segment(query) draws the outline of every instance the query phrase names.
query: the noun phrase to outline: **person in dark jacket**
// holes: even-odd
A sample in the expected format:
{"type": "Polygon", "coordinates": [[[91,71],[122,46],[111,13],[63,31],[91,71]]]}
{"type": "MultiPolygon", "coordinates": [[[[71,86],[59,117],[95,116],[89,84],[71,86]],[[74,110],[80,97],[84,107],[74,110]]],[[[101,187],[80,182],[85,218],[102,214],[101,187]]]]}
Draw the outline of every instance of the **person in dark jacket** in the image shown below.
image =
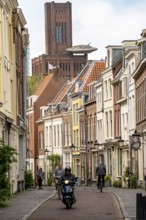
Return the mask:
{"type": "Polygon", "coordinates": [[[68,180],[72,182],[73,186],[73,203],[77,202],[76,201],[76,199],[74,193],[74,186],[76,181],[75,176],[75,175],[71,173],[71,168],[70,167],[66,167],[65,170],[64,176],[63,174],[60,179],[60,183],[61,183],[66,180],[68,180]]]}
{"type": "Polygon", "coordinates": [[[40,189],[42,189],[42,184],[44,177],[44,171],[43,173],[42,168],[40,168],[37,173],[37,180],[39,188],[40,189]]]}
{"type": "Polygon", "coordinates": [[[97,184],[98,190],[99,188],[101,179],[102,179],[103,185],[104,187],[104,178],[106,174],[106,169],[103,163],[100,163],[96,169],[96,175],[98,176],[98,180],[97,184]]]}

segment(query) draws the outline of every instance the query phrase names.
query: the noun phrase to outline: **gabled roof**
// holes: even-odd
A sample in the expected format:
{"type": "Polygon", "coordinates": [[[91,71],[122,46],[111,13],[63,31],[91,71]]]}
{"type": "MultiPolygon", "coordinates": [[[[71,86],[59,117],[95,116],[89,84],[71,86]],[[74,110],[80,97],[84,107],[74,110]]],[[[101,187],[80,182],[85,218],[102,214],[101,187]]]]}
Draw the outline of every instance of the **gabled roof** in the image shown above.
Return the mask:
{"type": "Polygon", "coordinates": [[[86,64],[86,65],[77,77],[73,78],[71,81],[66,83],[62,88],[55,98],[54,97],[53,103],[57,105],[58,104],[63,101],[66,101],[67,95],[70,92],[74,92],[75,88],[75,83],[79,81],[81,81],[82,82],[84,78],[84,75],[86,75],[86,73],[88,70],[88,68],[89,64],[86,64]]]}
{"type": "Polygon", "coordinates": [[[50,80],[52,79],[53,75],[54,74],[50,74],[46,76],[42,81],[38,87],[35,93],[33,94],[39,96],[40,96],[43,91],[47,85],[50,80]]]}
{"type": "Polygon", "coordinates": [[[57,105],[57,104],[61,102],[65,96],[70,90],[75,80],[75,77],[73,80],[65,84],[58,95],[57,96],[56,98],[55,96],[55,100],[54,98],[53,103],[57,105]]]}
{"type": "Polygon", "coordinates": [[[78,92],[87,92],[89,91],[89,87],[88,84],[94,81],[98,80],[101,75],[101,73],[105,68],[105,61],[92,61],[92,63],[90,62],[88,62],[84,68],[77,77],[73,78],[71,81],[66,83],[62,88],[55,98],[54,97],[53,103],[57,105],[62,102],[67,100],[67,94],[76,92],[75,91],[75,86],[76,82],[79,82],[80,84],[78,90],[78,92]]]}
{"type": "Polygon", "coordinates": [[[80,92],[87,92],[89,91],[89,87],[88,84],[94,81],[96,81],[100,78],[101,74],[101,73],[105,68],[105,61],[93,61],[93,62],[90,67],[86,76],[84,79],[84,81],[80,88],[80,92]]]}

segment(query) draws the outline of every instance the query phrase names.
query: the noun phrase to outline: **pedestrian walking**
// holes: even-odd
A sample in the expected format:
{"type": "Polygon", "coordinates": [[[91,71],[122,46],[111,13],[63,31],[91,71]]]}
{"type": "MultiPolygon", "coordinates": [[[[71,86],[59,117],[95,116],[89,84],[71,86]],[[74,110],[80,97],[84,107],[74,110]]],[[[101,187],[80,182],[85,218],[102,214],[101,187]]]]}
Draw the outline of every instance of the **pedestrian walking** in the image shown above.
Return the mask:
{"type": "Polygon", "coordinates": [[[44,171],[43,173],[42,168],[40,168],[37,173],[37,180],[39,188],[40,189],[42,189],[42,184],[44,177],[44,171]]]}

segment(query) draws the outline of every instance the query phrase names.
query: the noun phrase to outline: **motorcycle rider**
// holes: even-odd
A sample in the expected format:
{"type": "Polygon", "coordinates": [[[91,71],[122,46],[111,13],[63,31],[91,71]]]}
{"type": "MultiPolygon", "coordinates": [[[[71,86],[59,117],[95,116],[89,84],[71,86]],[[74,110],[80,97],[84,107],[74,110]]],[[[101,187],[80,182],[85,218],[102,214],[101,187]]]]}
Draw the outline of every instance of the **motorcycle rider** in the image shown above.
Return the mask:
{"type": "Polygon", "coordinates": [[[74,189],[75,181],[76,180],[74,174],[71,173],[71,168],[70,167],[66,167],[65,170],[64,176],[63,174],[60,179],[60,183],[62,183],[66,180],[68,180],[72,182],[73,190],[73,203],[77,202],[76,201],[74,193],[74,189]]]}

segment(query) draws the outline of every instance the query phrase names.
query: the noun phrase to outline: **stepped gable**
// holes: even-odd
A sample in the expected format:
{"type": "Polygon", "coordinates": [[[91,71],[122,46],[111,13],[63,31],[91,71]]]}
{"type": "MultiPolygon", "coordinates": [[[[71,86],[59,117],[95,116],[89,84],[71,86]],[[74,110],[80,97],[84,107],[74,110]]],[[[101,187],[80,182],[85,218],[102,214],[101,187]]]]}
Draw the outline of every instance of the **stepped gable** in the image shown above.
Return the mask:
{"type": "Polygon", "coordinates": [[[86,80],[84,87],[82,88],[82,92],[87,92],[89,91],[89,87],[88,84],[94,81],[97,81],[100,77],[102,72],[105,68],[105,61],[96,61],[92,69],[90,74],[86,80]]]}
{"type": "Polygon", "coordinates": [[[38,87],[35,93],[33,94],[39,96],[40,96],[43,91],[47,85],[49,81],[53,78],[53,72],[52,74],[48,74],[42,81],[38,87]]]}

